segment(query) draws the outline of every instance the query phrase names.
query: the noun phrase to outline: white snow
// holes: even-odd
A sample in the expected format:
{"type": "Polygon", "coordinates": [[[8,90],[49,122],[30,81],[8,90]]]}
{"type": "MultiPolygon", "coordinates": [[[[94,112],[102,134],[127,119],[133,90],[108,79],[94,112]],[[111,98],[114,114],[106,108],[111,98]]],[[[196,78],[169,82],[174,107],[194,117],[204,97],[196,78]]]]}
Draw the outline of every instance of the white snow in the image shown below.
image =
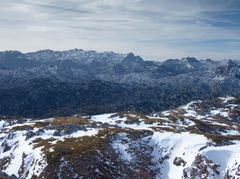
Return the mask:
{"type": "Polygon", "coordinates": [[[161,113],[163,116],[167,116],[171,115],[171,112],[170,111],[164,111],[161,113]]]}
{"type": "Polygon", "coordinates": [[[228,136],[231,135],[240,135],[240,131],[231,129],[228,129],[226,130],[220,134],[228,136]]]}
{"type": "MultiPolygon", "coordinates": [[[[44,154],[42,154],[41,149],[42,148],[35,148],[35,150],[31,144],[31,142],[36,138],[31,138],[33,139],[25,141],[25,135],[26,131],[16,131],[10,140],[9,138],[7,144],[12,147],[9,151],[3,152],[0,153],[0,158],[11,156],[11,161],[9,165],[3,171],[11,175],[12,174],[16,174],[14,175],[19,176],[18,172],[22,165],[23,163],[24,169],[25,171],[29,171],[28,175],[24,175],[24,178],[30,178],[34,175],[39,176],[39,175],[47,165],[44,154]],[[23,156],[25,155],[27,156],[24,160],[23,156]]],[[[5,141],[3,140],[1,141],[0,142],[1,144],[5,141]]],[[[8,137],[7,134],[6,137],[8,137]]]]}
{"type": "Polygon", "coordinates": [[[186,167],[187,167],[191,166],[200,148],[204,147],[208,141],[205,137],[201,135],[191,134],[187,132],[179,134],[177,133],[166,132],[162,133],[158,132],[155,132],[152,137],[151,142],[151,143],[154,147],[154,150],[152,154],[153,158],[153,161],[157,163],[161,170],[162,175],[158,174],[157,178],[167,178],[171,179],[174,178],[178,179],[182,178],[183,168],[184,167],[180,166],[173,165],[173,160],[174,162],[175,157],[180,157],[185,161],[187,162],[185,166],[186,167]],[[162,164],[158,161],[160,160],[167,155],[168,155],[169,159],[165,160],[162,164]]]}
{"type": "MultiPolygon", "coordinates": [[[[10,175],[14,174],[19,178],[19,170],[23,165],[24,172],[22,177],[27,179],[32,177],[34,175],[38,177],[42,172],[47,165],[46,159],[44,153],[41,151],[42,147],[34,148],[34,144],[33,141],[38,138],[40,138],[44,140],[52,138],[56,140],[49,142],[52,144],[56,144],[57,141],[64,140],[64,138],[80,137],[85,136],[90,136],[98,134],[98,129],[87,128],[87,131],[82,131],[80,130],[76,132],[69,135],[57,136],[53,136],[55,130],[45,130],[42,134],[38,136],[34,136],[26,140],[26,135],[27,131],[20,131],[5,133],[0,133],[0,159],[4,159],[2,158],[11,156],[10,162],[3,171],[10,175]],[[10,148],[10,150],[3,152],[3,147],[1,147],[6,140],[7,144],[10,148]]],[[[22,126],[25,124],[14,124],[7,129],[17,126],[22,126]]],[[[34,127],[33,132],[35,132],[39,129],[34,127]]],[[[51,147],[49,152],[55,152],[51,147]]],[[[35,123],[29,123],[26,125],[32,125],[35,123]]]]}
{"type": "Polygon", "coordinates": [[[6,122],[3,120],[1,120],[0,123],[0,131],[1,131],[3,127],[6,122]]]}
{"type": "Polygon", "coordinates": [[[230,172],[236,164],[237,163],[239,164],[236,166],[240,165],[240,143],[239,141],[235,141],[235,144],[226,146],[210,147],[209,147],[204,150],[203,150],[202,154],[208,158],[209,159],[220,165],[220,169],[221,173],[220,178],[224,178],[224,174],[226,173],[229,168],[230,172]]]}
{"type": "Polygon", "coordinates": [[[193,102],[191,102],[184,106],[182,106],[179,108],[185,110],[186,114],[185,112],[184,116],[189,117],[195,117],[197,114],[192,105],[197,102],[195,101],[193,102]]]}
{"type": "Polygon", "coordinates": [[[21,123],[23,124],[16,124],[5,127],[5,129],[11,129],[15,127],[19,127],[27,125],[33,125],[33,123],[31,124],[21,123]]]}
{"type": "Polygon", "coordinates": [[[55,120],[54,118],[47,118],[45,119],[35,120],[31,120],[27,122],[29,123],[33,123],[40,122],[51,122],[55,120]]]}
{"type": "Polygon", "coordinates": [[[92,116],[91,119],[92,121],[105,123],[112,124],[116,124],[114,120],[114,118],[111,118],[111,116],[116,114],[113,113],[109,114],[105,114],[92,116]]]}
{"type": "Polygon", "coordinates": [[[66,138],[76,138],[84,136],[92,136],[97,134],[98,133],[98,129],[87,129],[89,130],[85,131],[80,130],[71,134],[66,136],[66,138]]]}
{"type": "Polygon", "coordinates": [[[180,120],[179,118],[177,121],[176,119],[176,124],[179,126],[185,127],[188,126],[194,126],[195,124],[196,123],[188,119],[180,120]]]}
{"type": "Polygon", "coordinates": [[[217,80],[221,81],[225,79],[225,77],[223,76],[217,76],[213,79],[215,80],[219,81],[217,80]]]}
{"type": "Polygon", "coordinates": [[[226,98],[221,97],[218,99],[220,99],[224,102],[222,103],[226,103],[230,101],[236,99],[233,97],[224,97],[226,98]]]}
{"type": "Polygon", "coordinates": [[[228,112],[224,111],[224,109],[220,108],[221,109],[216,109],[211,111],[211,115],[216,116],[214,115],[219,115],[223,117],[229,118],[228,112]]]}
{"type": "MultiPolygon", "coordinates": [[[[143,121],[138,124],[134,123],[135,124],[126,124],[124,123],[118,124],[119,127],[124,128],[129,128],[137,130],[149,130],[153,131],[154,130],[150,127],[156,127],[156,123],[155,125],[153,124],[145,124],[143,121]]],[[[159,125],[158,127],[160,127],[159,125]]]]}
{"type": "MultiPolygon", "coordinates": [[[[129,117],[139,118],[137,122],[133,123],[126,117],[120,118],[116,113],[97,115],[92,116],[89,120],[93,122],[105,123],[111,125],[110,127],[128,128],[136,130],[148,130],[153,132],[153,135],[148,137],[151,139],[145,143],[154,149],[150,150],[153,162],[156,169],[160,169],[156,178],[177,179],[183,178],[183,169],[192,169],[196,156],[201,155],[212,161],[220,166],[219,170],[221,171],[219,178],[223,178],[226,172],[235,175],[237,168],[240,164],[240,141],[230,141],[235,143],[231,145],[219,146],[208,145],[213,142],[209,140],[203,135],[186,132],[177,133],[175,132],[156,132],[153,128],[165,128],[181,131],[185,131],[193,128],[189,127],[196,125],[192,118],[200,120],[207,125],[220,125],[223,130],[217,135],[223,135],[232,137],[232,135],[240,135],[239,124],[230,125],[222,121],[216,121],[214,116],[219,115],[230,119],[231,116],[228,115],[228,110],[238,106],[239,105],[226,103],[234,98],[229,97],[227,98],[219,98],[227,105],[221,108],[213,108],[206,116],[198,115],[196,103],[201,101],[195,101],[190,103],[175,110],[162,112],[158,115],[146,116],[154,119],[159,118],[161,122],[157,121],[149,124],[142,118],[134,114],[128,113],[129,117]],[[186,162],[185,166],[177,166],[173,164],[175,157],[180,158],[186,162]],[[173,120],[167,118],[171,115],[178,112],[184,115],[184,118],[173,120]]],[[[3,171],[10,175],[14,174],[19,177],[19,169],[23,166],[24,173],[21,177],[26,179],[31,178],[34,174],[38,177],[47,165],[46,158],[40,147],[34,148],[33,142],[36,138],[47,139],[55,139],[48,142],[54,146],[59,141],[63,141],[67,138],[76,138],[84,136],[92,136],[97,135],[102,128],[84,128],[87,130],[79,130],[68,135],[56,136],[52,135],[57,131],[54,128],[44,129],[42,133],[31,137],[26,140],[26,135],[27,131],[23,130],[16,131],[8,130],[14,127],[28,125],[33,125],[37,122],[52,122],[53,118],[48,119],[30,120],[23,124],[14,122],[10,127],[6,121],[0,119],[0,131],[5,131],[0,133],[0,159],[7,157],[11,157],[10,162],[3,171]],[[9,146],[9,150],[4,150],[5,143],[9,146]]],[[[133,141],[128,137],[126,133],[120,133],[111,143],[112,147],[116,150],[122,160],[127,163],[134,161],[137,157],[132,149],[133,145],[137,144],[137,141],[133,141]]],[[[54,147],[50,147],[49,152],[54,152],[54,147]]],[[[40,129],[35,127],[32,131],[36,132],[40,129]]],[[[209,178],[215,178],[210,175],[209,178]]]]}
{"type": "MultiPolygon", "coordinates": [[[[145,116],[148,118],[153,119],[157,119],[167,121],[169,122],[170,120],[166,117],[152,116],[145,116]]],[[[164,113],[164,112],[163,111],[163,113],[164,113]]],[[[170,113],[169,114],[170,116],[170,113]]]]}
{"type": "MultiPolygon", "coordinates": [[[[202,122],[207,122],[211,124],[211,125],[215,125],[227,127],[229,126],[226,124],[213,121],[209,121],[205,120],[202,122]]],[[[211,120],[212,120],[212,119],[211,118],[211,120]]]]}
{"type": "Polygon", "coordinates": [[[178,179],[182,178],[183,170],[185,168],[191,167],[198,153],[206,157],[211,160],[215,163],[220,165],[221,174],[218,178],[224,178],[224,174],[226,174],[227,170],[234,171],[236,170],[236,163],[240,164],[240,141],[235,141],[235,144],[226,146],[215,146],[204,148],[202,148],[208,144],[208,139],[201,135],[187,133],[182,133],[180,134],[168,132],[163,133],[155,132],[152,137],[151,142],[154,147],[154,150],[152,154],[153,158],[153,161],[157,163],[161,171],[157,177],[158,178],[170,178],[168,179],[174,178],[178,179]],[[186,162],[186,166],[179,166],[173,165],[173,160],[174,162],[175,157],[179,157],[186,162]],[[162,164],[158,161],[167,155],[169,159],[164,160],[162,164]]]}
{"type": "Polygon", "coordinates": [[[120,154],[120,156],[122,159],[123,160],[127,162],[130,162],[132,158],[131,154],[129,153],[131,152],[128,152],[129,147],[128,142],[125,141],[129,141],[131,140],[127,137],[126,133],[121,133],[118,135],[118,139],[116,140],[112,143],[112,147],[120,154]],[[124,141],[126,142],[123,142],[124,141]]]}

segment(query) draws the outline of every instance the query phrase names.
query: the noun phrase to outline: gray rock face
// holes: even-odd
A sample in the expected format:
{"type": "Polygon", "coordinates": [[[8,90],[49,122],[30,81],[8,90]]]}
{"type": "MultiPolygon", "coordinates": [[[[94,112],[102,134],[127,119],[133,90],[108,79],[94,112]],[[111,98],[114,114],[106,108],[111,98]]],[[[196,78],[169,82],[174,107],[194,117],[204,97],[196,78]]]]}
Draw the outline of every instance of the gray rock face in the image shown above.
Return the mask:
{"type": "Polygon", "coordinates": [[[219,96],[239,96],[240,92],[240,70],[239,61],[233,60],[220,62],[209,60],[201,60],[191,57],[180,59],[171,59],[161,63],[150,61],[144,61],[141,57],[136,56],[132,53],[126,54],[119,54],[112,52],[105,52],[101,53],[93,51],[85,51],[77,49],[66,51],[59,51],[45,50],[24,54],[17,51],[10,51],[0,52],[0,114],[7,115],[41,116],[62,115],[66,115],[78,112],[92,114],[108,112],[133,110],[147,113],[174,107],[193,100],[200,99],[213,98],[219,96]]]}

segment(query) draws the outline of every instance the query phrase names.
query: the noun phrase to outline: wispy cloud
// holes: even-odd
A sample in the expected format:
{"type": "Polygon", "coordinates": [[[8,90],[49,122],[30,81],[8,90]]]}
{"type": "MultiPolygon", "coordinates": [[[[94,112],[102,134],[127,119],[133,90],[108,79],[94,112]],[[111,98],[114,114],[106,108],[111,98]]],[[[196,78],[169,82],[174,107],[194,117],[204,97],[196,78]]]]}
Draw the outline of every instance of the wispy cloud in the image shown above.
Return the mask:
{"type": "Polygon", "coordinates": [[[0,36],[1,40],[0,49],[16,49],[26,51],[36,50],[45,48],[60,49],[58,50],[73,48],[94,49],[102,51],[107,50],[111,50],[119,52],[127,52],[132,51],[142,56],[147,59],[154,59],[158,60],[162,59],[189,56],[195,56],[201,58],[212,58],[216,59],[229,58],[239,58],[240,38],[240,1],[236,0],[171,0],[94,0],[41,0],[37,1],[31,0],[2,0],[0,8],[0,36]]]}

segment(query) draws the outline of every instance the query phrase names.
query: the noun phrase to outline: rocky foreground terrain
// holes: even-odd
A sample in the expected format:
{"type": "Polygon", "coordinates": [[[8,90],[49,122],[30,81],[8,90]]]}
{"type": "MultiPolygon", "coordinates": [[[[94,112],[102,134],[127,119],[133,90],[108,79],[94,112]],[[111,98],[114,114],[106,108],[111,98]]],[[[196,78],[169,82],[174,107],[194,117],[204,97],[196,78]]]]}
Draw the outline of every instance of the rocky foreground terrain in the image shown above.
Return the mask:
{"type": "Polygon", "coordinates": [[[13,179],[18,178],[57,178],[61,179],[78,178],[152,178],[166,179],[195,178],[236,179],[240,177],[240,98],[227,97],[229,98],[216,98],[211,100],[195,101],[171,110],[146,115],[132,112],[107,114],[88,116],[76,115],[68,117],[57,117],[45,119],[12,118],[2,116],[0,120],[0,176],[3,178],[9,178],[13,179]]]}
{"type": "Polygon", "coordinates": [[[165,61],[147,61],[132,53],[126,54],[120,54],[112,52],[106,52],[86,51],[79,49],[64,51],[45,50],[28,53],[23,53],[16,51],[8,51],[0,52],[0,114],[29,117],[42,117],[44,118],[59,115],[70,115],[78,113],[95,115],[96,114],[109,113],[121,111],[135,111],[147,114],[153,112],[171,109],[195,100],[213,99],[220,96],[224,97],[229,96],[240,97],[240,62],[236,60],[232,60],[214,61],[210,59],[201,60],[191,57],[180,59],[169,59],[165,61]]]}

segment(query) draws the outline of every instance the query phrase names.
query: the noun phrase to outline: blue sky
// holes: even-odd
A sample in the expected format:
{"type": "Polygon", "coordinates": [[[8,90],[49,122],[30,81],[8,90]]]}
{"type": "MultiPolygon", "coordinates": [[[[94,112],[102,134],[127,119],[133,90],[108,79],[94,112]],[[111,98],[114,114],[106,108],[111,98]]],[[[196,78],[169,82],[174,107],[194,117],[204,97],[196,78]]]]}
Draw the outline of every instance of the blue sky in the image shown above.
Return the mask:
{"type": "Polygon", "coordinates": [[[170,58],[179,58],[189,56],[194,56],[198,58],[228,59],[231,58],[240,59],[240,0],[37,0],[0,0],[0,37],[1,41],[0,46],[0,50],[20,50],[24,52],[45,49],[63,50],[77,48],[92,50],[121,52],[126,53],[130,51],[142,56],[145,59],[158,60],[162,60],[170,58]]]}

